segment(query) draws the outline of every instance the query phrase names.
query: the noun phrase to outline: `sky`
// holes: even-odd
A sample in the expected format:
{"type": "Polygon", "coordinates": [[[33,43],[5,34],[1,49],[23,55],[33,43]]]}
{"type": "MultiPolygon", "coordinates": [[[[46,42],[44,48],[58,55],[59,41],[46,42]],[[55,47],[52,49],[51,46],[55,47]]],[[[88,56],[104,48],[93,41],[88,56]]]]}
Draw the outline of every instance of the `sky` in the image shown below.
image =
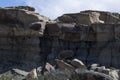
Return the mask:
{"type": "Polygon", "coordinates": [[[40,13],[40,14],[48,17],[52,19],[54,19],[63,14],[70,13],[77,13],[84,10],[98,10],[105,11],[118,12],[119,14],[120,10],[120,0],[1,0],[0,3],[0,7],[16,6],[31,6],[35,8],[36,10],[36,12],[40,13]]]}

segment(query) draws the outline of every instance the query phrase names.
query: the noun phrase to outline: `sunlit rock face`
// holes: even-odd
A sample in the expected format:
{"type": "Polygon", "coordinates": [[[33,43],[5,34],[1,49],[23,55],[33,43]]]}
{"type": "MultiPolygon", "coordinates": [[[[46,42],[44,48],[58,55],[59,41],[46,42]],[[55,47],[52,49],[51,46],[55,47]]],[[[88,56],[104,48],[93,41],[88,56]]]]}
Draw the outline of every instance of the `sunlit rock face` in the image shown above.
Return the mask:
{"type": "MultiPolygon", "coordinates": [[[[61,16],[56,19],[57,23],[47,24],[45,31],[45,35],[51,37],[57,37],[57,39],[55,39],[55,41],[52,40],[56,47],[52,49],[57,49],[52,51],[57,51],[56,54],[60,53],[60,51],[65,50],[72,50],[74,53],[74,57],[79,59],[83,61],[87,64],[98,63],[102,65],[104,65],[108,67],[114,67],[119,68],[120,66],[120,64],[116,61],[118,61],[120,56],[119,53],[120,42],[119,41],[119,35],[120,29],[119,31],[120,25],[120,14],[116,13],[107,12],[99,11],[94,11],[88,10],[90,11],[83,11],[79,13],[71,14],[65,14],[61,16]],[[56,41],[56,45],[55,43],[56,41]]],[[[50,52],[52,53],[54,52],[50,52]]]]}
{"type": "MultiPolygon", "coordinates": [[[[59,17],[54,21],[46,17],[34,12],[34,8],[28,7],[29,6],[25,7],[21,6],[23,7],[16,7],[0,8],[0,62],[4,62],[3,61],[7,62],[20,63],[33,62],[36,64],[44,64],[46,61],[51,63],[54,64],[56,59],[61,51],[68,50],[74,51],[72,52],[75,54],[70,57],[72,58],[76,58],[81,60],[86,64],[88,65],[94,63],[98,63],[105,66],[118,68],[120,67],[120,63],[117,61],[120,61],[119,56],[120,58],[120,44],[119,39],[120,41],[120,34],[119,36],[120,30],[120,14],[116,13],[107,12],[99,11],[90,11],[92,10],[87,11],[83,11],[79,13],[71,14],[65,14],[59,17]]],[[[68,54],[64,56],[70,56],[68,54]]]]}
{"type": "Polygon", "coordinates": [[[34,12],[34,8],[26,6],[21,6],[19,7],[14,7],[0,8],[0,62],[4,62],[2,61],[9,62],[17,63],[26,62],[33,62],[37,63],[40,62],[40,50],[41,50],[39,45],[40,43],[39,37],[41,37],[43,36],[46,23],[48,23],[55,22],[46,17],[34,12]]]}

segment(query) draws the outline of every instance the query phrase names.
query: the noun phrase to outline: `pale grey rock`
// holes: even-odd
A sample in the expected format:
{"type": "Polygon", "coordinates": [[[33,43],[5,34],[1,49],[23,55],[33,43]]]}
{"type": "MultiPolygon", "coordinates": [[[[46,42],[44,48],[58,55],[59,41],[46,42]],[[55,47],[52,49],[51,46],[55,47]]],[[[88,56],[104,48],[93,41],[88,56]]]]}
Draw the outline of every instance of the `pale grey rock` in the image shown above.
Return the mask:
{"type": "Polygon", "coordinates": [[[27,76],[29,72],[27,72],[23,70],[17,69],[13,69],[13,71],[23,76],[27,76]]]}
{"type": "Polygon", "coordinates": [[[73,59],[71,62],[71,63],[74,67],[82,69],[86,69],[86,67],[82,61],[77,59],[73,59]]]}
{"type": "Polygon", "coordinates": [[[53,70],[55,70],[54,65],[53,67],[50,63],[46,63],[45,67],[48,72],[49,70],[49,72],[53,70]]]}
{"type": "Polygon", "coordinates": [[[75,69],[73,66],[67,63],[62,60],[60,60],[56,59],[57,64],[59,69],[65,70],[66,69],[72,71],[76,70],[75,69]]]}

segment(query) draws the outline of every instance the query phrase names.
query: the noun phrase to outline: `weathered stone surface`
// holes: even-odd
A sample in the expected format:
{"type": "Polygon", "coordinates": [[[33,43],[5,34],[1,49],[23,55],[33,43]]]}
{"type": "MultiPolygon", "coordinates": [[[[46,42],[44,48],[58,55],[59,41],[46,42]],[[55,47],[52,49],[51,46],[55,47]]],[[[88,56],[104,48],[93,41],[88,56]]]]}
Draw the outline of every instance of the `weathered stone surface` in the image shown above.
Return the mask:
{"type": "Polygon", "coordinates": [[[29,80],[30,79],[34,79],[38,80],[38,78],[37,74],[36,69],[34,69],[28,73],[25,79],[29,80]]]}
{"type": "MultiPolygon", "coordinates": [[[[47,79],[45,80],[67,80],[71,79],[73,73],[70,73],[72,72],[66,69],[67,70],[61,70],[57,69],[57,70],[49,72],[45,72],[45,75],[43,77],[42,75],[37,78],[41,80],[47,79]]],[[[71,80],[75,80],[77,79],[73,79],[71,80]]]]}
{"type": "Polygon", "coordinates": [[[58,58],[62,60],[68,59],[73,57],[74,56],[74,52],[71,50],[65,50],[61,51],[58,55],[58,58]]]}
{"type": "Polygon", "coordinates": [[[108,75],[110,74],[110,69],[104,69],[103,68],[102,73],[104,73],[108,75]]]}
{"type": "MultiPolygon", "coordinates": [[[[17,37],[34,37],[32,36],[36,37],[34,36],[38,37],[43,35],[43,32],[42,31],[38,31],[27,29],[25,29],[19,26],[19,23],[18,25],[14,25],[10,26],[11,25],[0,24],[0,37],[14,37],[12,36],[17,37]]],[[[41,28],[41,30],[42,30],[42,29],[41,28]]]]}
{"type": "Polygon", "coordinates": [[[113,36],[115,36],[115,40],[120,40],[120,25],[119,24],[115,24],[114,27],[114,31],[115,35],[113,36]]]}
{"type": "Polygon", "coordinates": [[[96,71],[102,73],[103,73],[112,77],[113,79],[114,80],[119,80],[120,79],[119,76],[119,70],[115,69],[104,68],[106,67],[104,66],[99,66],[101,67],[96,66],[92,66],[90,70],[96,71]]]}
{"type": "Polygon", "coordinates": [[[83,13],[69,14],[65,14],[62,16],[58,17],[58,19],[56,19],[57,21],[62,22],[71,23],[75,23],[80,24],[78,23],[82,24],[86,24],[89,25],[93,23],[104,23],[104,21],[100,20],[99,19],[100,14],[96,12],[93,12],[89,13],[83,13]]]}
{"type": "Polygon", "coordinates": [[[65,69],[69,70],[73,72],[75,69],[74,67],[67,63],[62,60],[60,60],[56,59],[57,64],[59,69],[65,70],[65,69]]]}
{"type": "Polygon", "coordinates": [[[1,16],[0,21],[4,22],[5,21],[9,22],[10,20],[12,23],[15,22],[13,23],[18,22],[21,24],[25,27],[26,27],[31,23],[36,22],[40,22],[38,21],[43,22],[48,22],[48,23],[53,21],[51,20],[50,19],[46,17],[35,13],[35,12],[22,9],[7,8],[1,8],[0,10],[0,14],[1,16]]]}
{"type": "Polygon", "coordinates": [[[109,75],[115,80],[119,80],[120,78],[120,77],[117,71],[115,70],[110,70],[110,71],[109,75]]]}
{"type": "MultiPolygon", "coordinates": [[[[102,67],[94,67],[94,71],[96,71],[102,73],[103,73],[112,77],[113,79],[114,80],[119,80],[120,79],[119,76],[119,71],[118,70],[105,68],[105,66],[100,66],[102,67]]],[[[92,68],[92,70],[93,70],[93,69],[92,68]]]]}
{"type": "Polygon", "coordinates": [[[46,62],[50,62],[51,64],[55,64],[55,58],[59,56],[59,58],[64,59],[72,57],[82,60],[85,64],[89,65],[95,63],[99,63],[97,64],[108,66],[106,67],[111,67],[120,68],[120,63],[117,62],[120,61],[120,54],[119,56],[120,50],[119,51],[120,44],[119,31],[120,23],[119,25],[120,19],[120,14],[107,12],[97,11],[83,11],[79,13],[71,14],[66,14],[56,19],[56,21],[53,21],[46,17],[35,13],[33,9],[29,7],[19,7],[11,8],[13,7],[9,8],[0,8],[0,61],[13,62],[26,62],[26,61],[30,62],[34,62],[38,64],[45,64],[46,62]],[[69,53],[64,55],[59,55],[60,51],[68,50],[72,51],[72,54],[69,53]]]}
{"type": "Polygon", "coordinates": [[[116,38],[113,37],[115,36],[114,33],[115,35],[114,31],[115,33],[114,29],[114,25],[112,24],[93,24],[92,27],[96,35],[96,41],[112,41],[116,38]]]}
{"type": "Polygon", "coordinates": [[[29,27],[31,29],[39,32],[39,34],[43,35],[44,33],[45,28],[46,24],[45,22],[34,22],[30,24],[29,27]]]}
{"type": "Polygon", "coordinates": [[[27,8],[31,8],[29,7],[16,7],[14,8],[0,8],[0,40],[0,60],[2,61],[11,62],[15,63],[13,62],[19,63],[28,61],[29,62],[35,62],[35,63],[39,62],[41,58],[40,57],[39,55],[40,51],[39,43],[40,43],[39,37],[43,36],[44,31],[45,27],[47,21],[43,21],[42,23],[41,19],[44,20],[47,20],[47,18],[45,19],[45,17],[38,14],[30,10],[25,10],[27,8]],[[34,28],[36,27],[35,25],[38,21],[41,25],[41,27],[38,31],[30,29],[29,25],[32,24],[32,28],[34,24],[34,28]],[[21,9],[21,8],[25,8],[25,9],[21,9]]]}
{"type": "Polygon", "coordinates": [[[104,21],[104,23],[119,23],[120,21],[120,16],[119,18],[120,14],[119,13],[115,13],[102,11],[98,11],[89,10],[85,11],[81,11],[81,13],[83,13],[90,14],[96,12],[94,13],[99,13],[100,14],[99,17],[100,20],[104,21]]]}
{"type": "Polygon", "coordinates": [[[56,23],[50,23],[46,25],[45,31],[45,35],[50,36],[59,36],[61,31],[60,28],[60,26],[56,23]]]}
{"type": "Polygon", "coordinates": [[[53,67],[50,63],[46,63],[45,67],[48,72],[49,70],[49,72],[53,70],[55,70],[54,65],[53,67]]]}
{"type": "Polygon", "coordinates": [[[28,73],[30,73],[19,69],[13,69],[13,71],[17,73],[18,74],[19,74],[23,76],[27,76],[28,73]]]}
{"type": "Polygon", "coordinates": [[[76,71],[78,74],[79,78],[77,79],[86,80],[115,80],[113,78],[105,74],[99,73],[100,72],[88,71],[87,70],[85,71],[86,70],[83,71],[79,69],[76,69],[76,71]]]}
{"type": "Polygon", "coordinates": [[[7,7],[5,8],[16,9],[23,9],[31,11],[35,11],[35,8],[28,6],[17,6],[15,7],[7,7]]]}
{"type": "Polygon", "coordinates": [[[86,69],[86,67],[82,61],[77,59],[73,59],[71,62],[71,63],[74,67],[82,69],[86,69]]]}

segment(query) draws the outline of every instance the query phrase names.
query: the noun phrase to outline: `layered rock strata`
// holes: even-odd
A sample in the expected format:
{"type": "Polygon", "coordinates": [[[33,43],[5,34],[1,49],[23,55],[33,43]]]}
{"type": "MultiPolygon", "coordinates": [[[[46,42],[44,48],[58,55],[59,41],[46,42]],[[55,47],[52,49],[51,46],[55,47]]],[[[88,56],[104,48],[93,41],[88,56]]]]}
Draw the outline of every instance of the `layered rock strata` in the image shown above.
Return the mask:
{"type": "Polygon", "coordinates": [[[31,62],[40,63],[48,61],[53,64],[55,63],[54,59],[58,57],[60,52],[65,50],[69,50],[73,51],[74,55],[72,55],[72,58],[76,58],[81,60],[86,64],[88,65],[94,63],[98,63],[105,66],[110,67],[120,68],[120,63],[118,63],[120,55],[120,33],[120,23],[120,14],[100,11],[90,11],[92,10],[87,11],[83,11],[79,13],[71,14],[65,14],[59,17],[54,21],[46,17],[34,12],[34,9],[29,7],[10,7],[6,8],[0,8],[0,61],[3,62],[3,61],[8,62],[17,62],[15,63],[22,62],[27,62],[25,61],[31,62]]]}

